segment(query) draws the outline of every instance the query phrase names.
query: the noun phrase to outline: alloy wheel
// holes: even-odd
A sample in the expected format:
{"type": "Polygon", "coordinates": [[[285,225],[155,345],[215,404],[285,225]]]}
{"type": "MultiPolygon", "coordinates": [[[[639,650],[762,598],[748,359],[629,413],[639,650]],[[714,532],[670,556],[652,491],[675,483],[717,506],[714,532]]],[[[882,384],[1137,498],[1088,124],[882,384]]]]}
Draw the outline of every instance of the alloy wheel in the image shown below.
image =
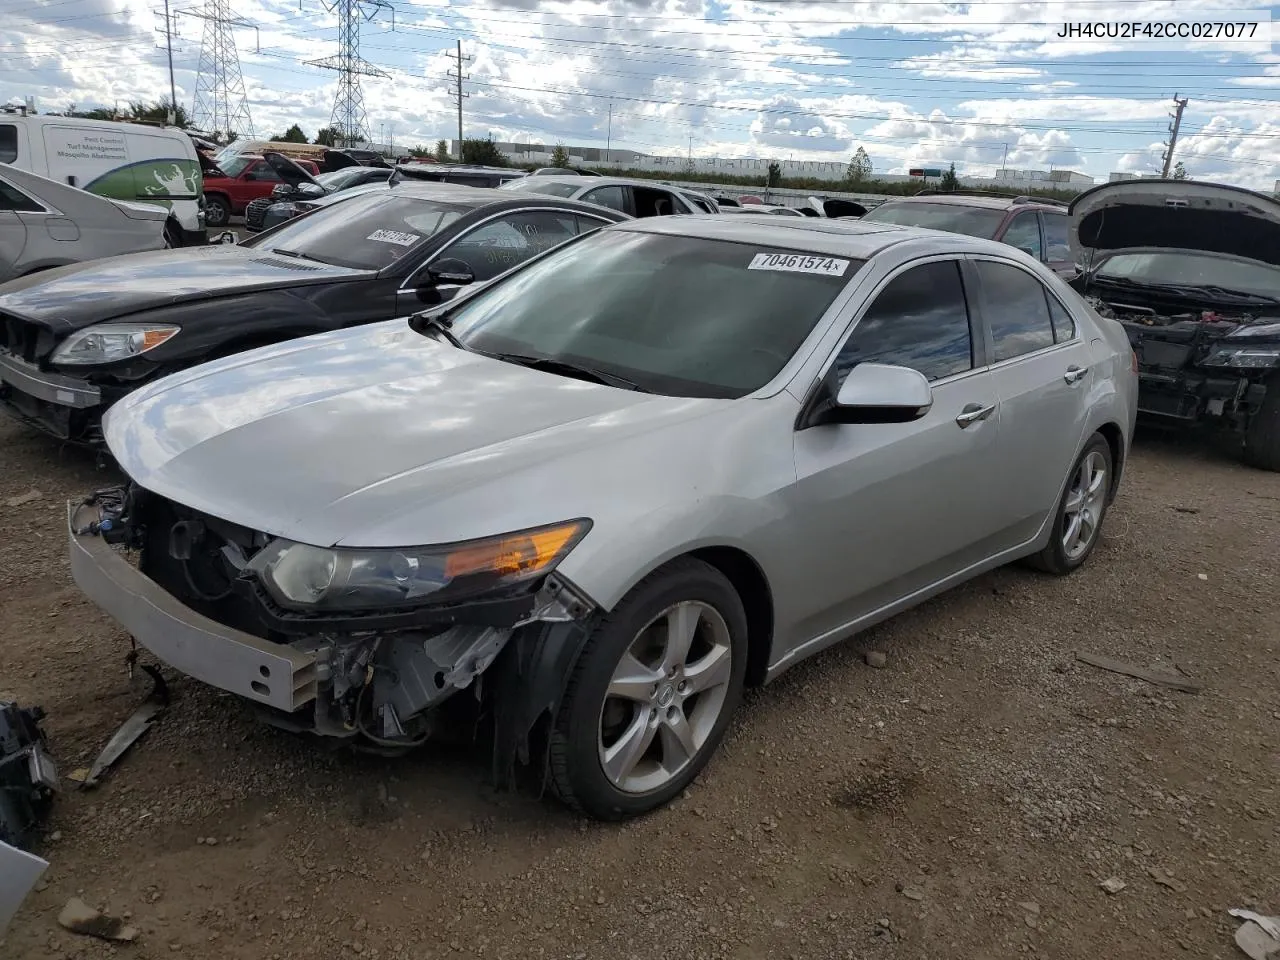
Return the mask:
{"type": "Polygon", "coordinates": [[[696,758],[715,728],[730,688],[733,655],[729,629],[722,615],[707,603],[688,601],[668,607],[640,630],[620,659],[612,675],[601,711],[599,727],[599,759],[607,779],[622,792],[638,794],[661,788],[696,758]]]}
{"type": "Polygon", "coordinates": [[[1064,552],[1069,560],[1075,560],[1087,552],[1098,532],[1104,507],[1107,488],[1107,464],[1103,454],[1095,450],[1084,457],[1073,476],[1063,509],[1063,524],[1062,543],[1064,552]]]}

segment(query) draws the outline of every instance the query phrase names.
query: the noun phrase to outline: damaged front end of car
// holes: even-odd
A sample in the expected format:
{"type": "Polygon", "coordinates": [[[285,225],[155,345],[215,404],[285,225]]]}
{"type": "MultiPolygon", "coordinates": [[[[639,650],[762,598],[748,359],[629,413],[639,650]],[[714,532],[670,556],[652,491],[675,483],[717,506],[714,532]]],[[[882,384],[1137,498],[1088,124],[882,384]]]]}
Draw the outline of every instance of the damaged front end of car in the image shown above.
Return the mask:
{"type": "Polygon", "coordinates": [[[130,484],[101,490],[68,508],[72,574],[83,591],[161,661],[201,681],[245,698],[277,726],[393,753],[419,745],[436,733],[444,705],[465,690],[472,694],[492,729],[495,779],[509,783],[518,761],[529,764],[539,732],[555,712],[566,681],[596,614],[593,603],[554,571],[557,564],[590,529],[590,521],[580,519],[466,543],[410,548],[316,547],[238,526],[130,484]]]}
{"type": "Polygon", "coordinates": [[[1137,356],[1140,382],[1139,409],[1142,414],[1187,422],[1208,420],[1215,429],[1242,433],[1262,408],[1269,390],[1280,388],[1274,377],[1280,369],[1280,309],[1275,316],[1219,310],[1165,311],[1123,302],[1137,299],[1132,297],[1086,297],[1098,314],[1122,322],[1137,356]]]}

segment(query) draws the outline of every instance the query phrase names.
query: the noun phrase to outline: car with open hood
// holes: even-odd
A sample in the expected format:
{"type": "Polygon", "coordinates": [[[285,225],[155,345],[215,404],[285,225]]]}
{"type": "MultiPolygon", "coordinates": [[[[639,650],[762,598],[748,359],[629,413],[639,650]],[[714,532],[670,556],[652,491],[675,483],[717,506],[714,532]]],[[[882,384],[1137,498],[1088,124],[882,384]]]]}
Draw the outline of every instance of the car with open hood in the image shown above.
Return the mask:
{"type": "Polygon", "coordinates": [[[163,249],[169,245],[168,211],[161,206],[105,198],[30,172],[0,164],[0,284],[18,277],[71,264],[124,253],[163,249]]]}
{"type": "Polygon", "coordinates": [[[1084,270],[1071,282],[1101,314],[1122,322],[1138,357],[1140,380],[1139,408],[1144,417],[1166,425],[1199,425],[1226,432],[1235,439],[1247,463],[1280,471],[1280,200],[1234,186],[1183,180],[1140,180],[1105,184],[1080,194],[1070,205],[1072,245],[1084,270]]]}
{"type": "Polygon", "coordinates": [[[260,156],[248,153],[220,154],[216,171],[206,171],[203,176],[203,186],[205,221],[209,228],[226,227],[232,216],[242,215],[250,202],[269,196],[276,187],[286,185],[295,188],[303,184],[316,185],[315,175],[320,172],[318,165],[311,160],[296,160],[270,150],[260,156]]]}
{"type": "Polygon", "coordinates": [[[761,684],[829,645],[982,572],[1023,557],[1059,576],[1081,567],[1095,546],[1125,463],[1137,397],[1131,350],[1120,324],[1096,316],[1054,273],[1010,247],[957,235],[841,220],[706,215],[625,221],[573,239],[432,311],[249,352],[157,381],[121,400],[104,420],[107,445],[128,481],[68,506],[71,570],[80,588],[161,661],[252,703],[277,725],[384,750],[410,749],[446,728],[488,731],[501,780],[525,762],[575,807],[606,820],[638,815],[679,795],[715,752],[747,684],[761,684]],[[114,547],[138,550],[136,567],[114,547]]]}
{"type": "Polygon", "coordinates": [[[120,256],[26,277],[0,287],[0,410],[63,440],[98,445],[102,411],[129,392],[170,373],[261,345],[403,315],[443,302],[471,284],[483,283],[537,253],[584,232],[627,218],[614,210],[537,195],[524,196],[443,184],[399,183],[394,191],[384,187],[290,221],[245,242],[120,256]]]}

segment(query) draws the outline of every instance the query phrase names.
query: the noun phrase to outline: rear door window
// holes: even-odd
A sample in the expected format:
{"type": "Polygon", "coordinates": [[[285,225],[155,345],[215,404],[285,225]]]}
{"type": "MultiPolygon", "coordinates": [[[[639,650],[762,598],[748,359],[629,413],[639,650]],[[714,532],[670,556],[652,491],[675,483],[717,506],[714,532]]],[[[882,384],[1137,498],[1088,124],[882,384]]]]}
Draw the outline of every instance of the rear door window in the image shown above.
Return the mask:
{"type": "Polygon", "coordinates": [[[1064,214],[1044,212],[1043,216],[1045,251],[1045,260],[1049,262],[1059,262],[1068,261],[1071,257],[1068,232],[1068,216],[1064,214]]]}
{"type": "Polygon", "coordinates": [[[1049,313],[1049,296],[1043,285],[1032,275],[1014,266],[990,261],[976,261],[974,265],[981,280],[983,314],[989,326],[993,341],[995,362],[1012,359],[1051,346],[1055,343],[1054,326],[1049,313]]]}
{"type": "Polygon", "coordinates": [[[1043,251],[1037,215],[1033,212],[1024,212],[1015,216],[1008,226],[1002,239],[1004,243],[1023,250],[1038,259],[1043,259],[1043,251]]]}
{"type": "Polygon", "coordinates": [[[612,208],[621,212],[628,212],[626,196],[624,188],[616,185],[610,185],[591,190],[578,199],[591,203],[612,208]]]}
{"type": "Polygon", "coordinates": [[[13,124],[0,124],[0,163],[6,163],[11,164],[16,162],[18,155],[18,148],[17,127],[13,124]]]}
{"type": "Polygon", "coordinates": [[[919,371],[932,381],[973,369],[972,339],[967,305],[958,262],[947,260],[921,265],[898,275],[881,291],[855,328],[836,359],[837,384],[842,383],[850,370],[859,363],[870,362],[905,366],[919,371]]]}

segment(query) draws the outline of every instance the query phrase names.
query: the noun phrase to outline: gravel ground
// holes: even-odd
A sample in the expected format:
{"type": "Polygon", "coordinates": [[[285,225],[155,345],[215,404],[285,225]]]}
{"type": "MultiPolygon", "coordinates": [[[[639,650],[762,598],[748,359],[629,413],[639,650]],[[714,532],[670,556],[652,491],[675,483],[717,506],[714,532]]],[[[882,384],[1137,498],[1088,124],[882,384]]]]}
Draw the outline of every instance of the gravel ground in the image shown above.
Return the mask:
{"type": "MultiPolygon", "coordinates": [[[[668,809],[622,828],[579,821],[548,799],[496,794],[484,787],[485,758],[465,748],[434,746],[398,761],[336,754],[253,722],[233,698],[176,677],[174,705],[96,792],[67,792],[59,801],[40,850],[53,864],[0,945],[0,957],[369,958],[887,958],[1234,958],[1232,906],[1280,913],[1280,753],[1280,590],[1275,559],[1280,536],[1280,477],[1249,470],[1205,449],[1149,437],[1140,444],[1098,550],[1078,575],[1059,580],[1012,568],[994,572],[802,665],[748,700],[719,757],[687,794],[668,809]],[[59,930],[56,913],[74,895],[136,923],[139,941],[117,948],[59,930]],[[1073,660],[1078,649],[1194,676],[1205,688],[1193,696],[1099,670],[1073,660]],[[870,650],[888,653],[883,670],[863,662],[870,650]],[[1098,886],[1111,877],[1126,884],[1112,896],[1098,886]]],[[[0,440],[0,697],[41,704],[63,770],[86,764],[147,691],[144,676],[130,683],[123,668],[127,639],[76,592],[66,571],[61,500],[105,481],[87,458],[3,422],[0,440]],[[34,488],[42,498],[16,507],[5,502],[34,488]]]]}

